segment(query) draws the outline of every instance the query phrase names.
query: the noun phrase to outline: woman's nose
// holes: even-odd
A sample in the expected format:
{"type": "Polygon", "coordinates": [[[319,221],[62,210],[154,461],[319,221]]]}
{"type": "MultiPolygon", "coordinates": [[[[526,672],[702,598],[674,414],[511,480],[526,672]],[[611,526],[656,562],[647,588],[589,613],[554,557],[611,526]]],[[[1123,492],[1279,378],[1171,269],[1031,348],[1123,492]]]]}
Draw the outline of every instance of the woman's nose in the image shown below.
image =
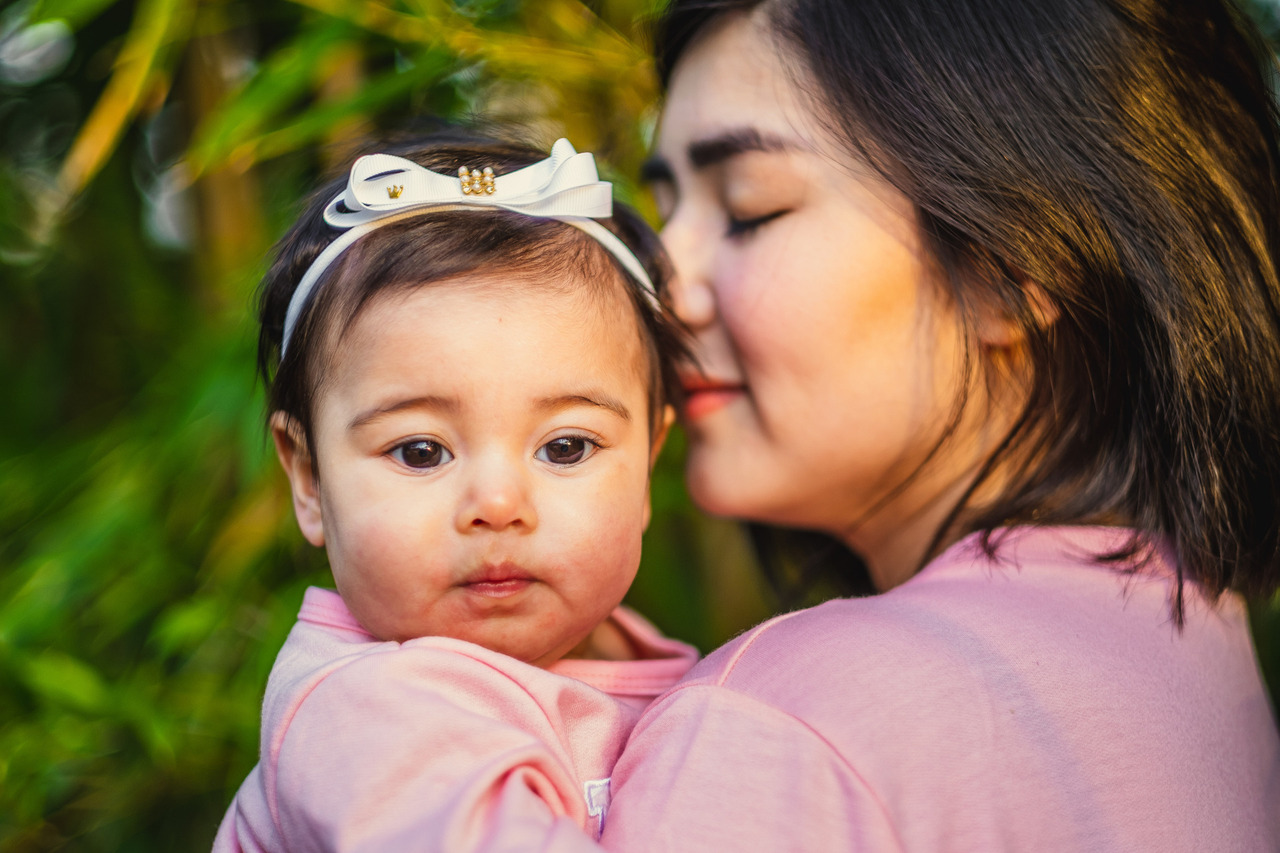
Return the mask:
{"type": "Polygon", "coordinates": [[[670,286],[675,313],[694,331],[711,323],[715,315],[715,302],[712,284],[712,242],[707,235],[701,233],[686,219],[677,215],[670,218],[661,231],[661,239],[672,261],[674,272],[670,286]]]}
{"type": "Polygon", "coordinates": [[[478,463],[474,469],[456,517],[456,525],[460,533],[478,530],[500,531],[511,529],[533,530],[537,525],[537,518],[527,474],[519,464],[504,460],[491,460],[478,463]]]}

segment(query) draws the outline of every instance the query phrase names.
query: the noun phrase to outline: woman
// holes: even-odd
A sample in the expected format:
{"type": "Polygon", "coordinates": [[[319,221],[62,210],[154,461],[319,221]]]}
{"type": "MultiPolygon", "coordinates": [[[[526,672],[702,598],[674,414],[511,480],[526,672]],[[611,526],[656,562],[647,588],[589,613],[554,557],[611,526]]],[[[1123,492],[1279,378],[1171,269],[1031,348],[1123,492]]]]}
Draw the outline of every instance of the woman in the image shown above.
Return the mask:
{"type": "Polygon", "coordinates": [[[1280,737],[1257,670],[1238,591],[1268,592],[1280,577],[1280,152],[1263,51],[1248,26],[1219,0],[944,0],[676,0],[661,26],[659,54],[668,93],[651,171],[677,273],[677,309],[696,334],[702,372],[688,377],[689,489],[712,513],[826,534],[862,556],[875,596],[838,600],[768,622],[715,653],[645,715],[615,772],[603,843],[613,850],[1280,850],[1280,737]]]}

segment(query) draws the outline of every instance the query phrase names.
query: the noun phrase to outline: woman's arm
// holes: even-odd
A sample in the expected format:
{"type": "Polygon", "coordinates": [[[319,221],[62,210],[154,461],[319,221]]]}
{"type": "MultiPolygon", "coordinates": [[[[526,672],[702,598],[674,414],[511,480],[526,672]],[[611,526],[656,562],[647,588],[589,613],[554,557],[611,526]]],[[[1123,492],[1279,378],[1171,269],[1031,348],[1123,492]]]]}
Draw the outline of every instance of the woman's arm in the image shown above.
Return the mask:
{"type": "Polygon", "coordinates": [[[903,849],[880,803],[857,774],[824,740],[795,717],[724,687],[695,684],[674,691],[645,713],[613,775],[613,799],[602,842],[609,851],[897,851],[903,849]]]}

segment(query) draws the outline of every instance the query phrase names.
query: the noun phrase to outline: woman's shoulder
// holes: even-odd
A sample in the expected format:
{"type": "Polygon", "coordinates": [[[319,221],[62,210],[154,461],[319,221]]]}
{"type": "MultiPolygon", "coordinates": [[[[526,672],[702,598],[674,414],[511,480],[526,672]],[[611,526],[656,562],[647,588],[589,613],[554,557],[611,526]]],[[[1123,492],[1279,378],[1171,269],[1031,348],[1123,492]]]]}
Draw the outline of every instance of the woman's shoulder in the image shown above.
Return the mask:
{"type": "Polygon", "coordinates": [[[958,544],[904,585],[878,596],[836,601],[773,619],[734,640],[699,664],[682,685],[651,706],[635,732],[622,779],[646,766],[677,767],[704,788],[710,780],[754,799],[742,822],[770,809],[760,791],[783,803],[779,826],[799,815],[869,804],[862,824],[891,827],[905,849],[1217,849],[1223,824],[1232,826],[1238,849],[1263,849],[1280,829],[1265,807],[1276,800],[1280,741],[1259,675],[1239,598],[1188,597],[1185,624],[1176,626],[1169,607],[1174,575],[1158,553],[1138,572],[1101,564],[1093,558],[1127,539],[1120,531],[1042,530],[1006,537],[993,556],[976,541],[958,544]],[[731,759],[732,776],[718,775],[731,759]]]}
{"type": "MultiPolygon", "coordinates": [[[[1238,597],[1189,598],[1185,623],[1179,629],[1170,614],[1171,574],[1158,556],[1139,573],[1125,573],[1089,558],[1094,546],[1120,541],[1106,531],[1037,531],[1007,542],[993,558],[975,542],[961,543],[900,588],[871,598],[840,600],[776,618],[737,638],[699,664],[682,686],[655,705],[638,731],[666,732],[683,744],[714,730],[726,741],[780,743],[801,755],[820,754],[882,806],[891,825],[927,838],[918,849],[937,849],[951,815],[980,816],[991,838],[1021,837],[1015,847],[1035,847],[1049,822],[1061,836],[1060,849],[1090,849],[1080,832],[1130,822],[1135,814],[1177,814],[1163,839],[1220,825],[1208,803],[1229,803],[1246,835],[1271,825],[1257,807],[1274,799],[1280,744],[1238,597]],[[1102,816],[1073,823],[1079,802],[1092,802],[1102,816]]],[[[1114,845],[1134,849],[1153,847],[1139,826],[1140,843],[1114,845]]]]}
{"type": "Polygon", "coordinates": [[[959,542],[902,586],[873,597],[837,600],[770,620],[735,639],[693,669],[689,682],[726,688],[813,719],[829,712],[840,719],[867,714],[893,722],[900,701],[929,706],[936,715],[989,713],[993,695],[1013,702],[1068,701],[1073,690],[1114,679],[1159,677],[1217,691],[1227,682],[1256,685],[1256,671],[1242,602],[1229,595],[1212,604],[1190,591],[1186,623],[1180,630],[1172,620],[1170,606],[1176,576],[1157,552],[1139,571],[1099,563],[1096,557],[1114,552],[1128,540],[1129,532],[1103,528],[1048,528],[1011,531],[992,540],[992,549],[976,536],[959,542]]]}

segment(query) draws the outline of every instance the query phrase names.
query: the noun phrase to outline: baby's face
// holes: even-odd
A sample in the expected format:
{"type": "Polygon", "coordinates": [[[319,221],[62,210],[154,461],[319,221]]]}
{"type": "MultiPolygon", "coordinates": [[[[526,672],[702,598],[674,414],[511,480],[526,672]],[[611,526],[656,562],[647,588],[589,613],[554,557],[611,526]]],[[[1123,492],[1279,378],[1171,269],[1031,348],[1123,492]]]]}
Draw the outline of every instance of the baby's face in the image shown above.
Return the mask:
{"type": "Polygon", "coordinates": [[[648,488],[652,457],[645,362],[635,314],[622,295],[600,297],[535,282],[472,276],[378,299],[366,307],[335,351],[313,417],[319,474],[316,519],[299,519],[310,540],[325,547],[340,594],[364,627],[379,638],[399,641],[431,635],[467,640],[534,664],[546,666],[574,650],[621,600],[636,574],[649,513],[648,488]]]}

